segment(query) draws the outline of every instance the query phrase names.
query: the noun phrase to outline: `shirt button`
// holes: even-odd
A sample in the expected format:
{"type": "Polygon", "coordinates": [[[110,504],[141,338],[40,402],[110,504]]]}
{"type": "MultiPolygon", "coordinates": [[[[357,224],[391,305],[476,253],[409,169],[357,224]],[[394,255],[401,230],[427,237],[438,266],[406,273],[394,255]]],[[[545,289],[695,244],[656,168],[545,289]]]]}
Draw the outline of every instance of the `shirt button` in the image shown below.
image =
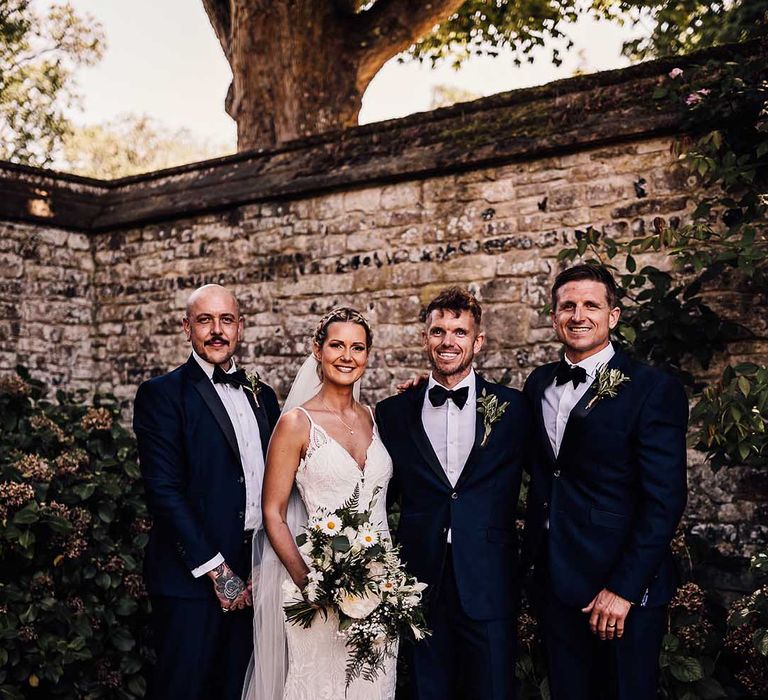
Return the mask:
{"type": "Polygon", "coordinates": [[[238,483],[243,484],[244,482],[244,476],[243,478],[242,476],[238,478],[238,483]]]}
{"type": "Polygon", "coordinates": [[[456,500],[458,499],[458,494],[455,492],[454,491],[451,495],[451,499],[456,500]]]}

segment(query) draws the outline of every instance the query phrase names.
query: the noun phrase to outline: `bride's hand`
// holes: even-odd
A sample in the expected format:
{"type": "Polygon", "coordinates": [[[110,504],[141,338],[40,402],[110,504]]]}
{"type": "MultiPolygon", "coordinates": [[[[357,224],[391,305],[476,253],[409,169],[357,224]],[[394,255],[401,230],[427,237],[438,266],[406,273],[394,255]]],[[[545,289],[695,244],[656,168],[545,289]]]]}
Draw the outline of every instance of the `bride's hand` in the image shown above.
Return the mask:
{"type": "Polygon", "coordinates": [[[423,373],[419,374],[415,374],[411,377],[400,384],[396,385],[396,390],[399,395],[409,389],[418,387],[423,382],[428,380],[429,374],[427,373],[423,373]]]}

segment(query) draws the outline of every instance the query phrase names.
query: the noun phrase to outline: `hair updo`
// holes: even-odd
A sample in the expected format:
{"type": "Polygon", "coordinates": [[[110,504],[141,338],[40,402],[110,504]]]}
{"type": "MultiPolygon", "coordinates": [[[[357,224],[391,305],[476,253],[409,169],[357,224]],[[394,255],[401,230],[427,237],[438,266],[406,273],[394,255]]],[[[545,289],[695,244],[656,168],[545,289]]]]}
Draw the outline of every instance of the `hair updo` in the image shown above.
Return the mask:
{"type": "Polygon", "coordinates": [[[337,307],[325,314],[320,320],[313,334],[312,341],[321,348],[327,338],[329,328],[332,323],[341,322],[350,322],[362,326],[365,332],[366,340],[366,346],[369,351],[372,346],[373,334],[370,325],[363,315],[353,308],[347,307],[337,307]]]}

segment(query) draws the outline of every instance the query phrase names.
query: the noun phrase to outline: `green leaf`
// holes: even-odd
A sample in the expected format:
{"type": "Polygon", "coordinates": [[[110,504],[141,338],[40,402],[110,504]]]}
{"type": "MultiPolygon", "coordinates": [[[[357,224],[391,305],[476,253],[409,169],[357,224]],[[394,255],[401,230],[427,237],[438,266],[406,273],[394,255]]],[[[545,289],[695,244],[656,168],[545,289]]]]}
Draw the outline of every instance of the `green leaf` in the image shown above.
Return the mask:
{"type": "Polygon", "coordinates": [[[347,552],[350,548],[350,543],[347,537],[343,535],[332,537],[331,546],[334,551],[343,552],[347,552]]]}
{"type": "Polygon", "coordinates": [[[135,641],[126,629],[122,628],[118,628],[110,634],[110,641],[113,646],[120,651],[126,652],[132,650],[135,645],[135,641]]]}
{"type": "Polygon", "coordinates": [[[762,656],[768,656],[768,630],[764,629],[761,629],[756,631],[753,637],[753,643],[755,647],[762,656]]]}
{"type": "Polygon", "coordinates": [[[20,525],[27,525],[35,523],[40,519],[39,508],[36,502],[32,502],[17,512],[13,518],[13,522],[20,525]]]}
{"type": "Polygon", "coordinates": [[[750,391],[750,382],[746,377],[742,376],[737,381],[739,388],[744,396],[748,398],[750,391]]]}
{"type": "Polygon", "coordinates": [[[630,344],[634,344],[636,339],[636,333],[635,329],[631,326],[622,324],[619,328],[619,332],[621,336],[625,338],[630,344]]]}
{"type": "Polygon", "coordinates": [[[35,534],[30,530],[26,530],[21,532],[18,538],[18,541],[21,546],[27,549],[31,548],[35,541],[35,534]]]}
{"type": "Polygon", "coordinates": [[[693,657],[677,657],[670,662],[670,670],[673,676],[679,681],[688,683],[700,680],[703,676],[703,669],[700,661],[693,657]]]}
{"type": "Polygon", "coordinates": [[[636,262],[634,256],[628,255],[626,259],[626,267],[629,272],[634,273],[637,267],[636,262]]]}

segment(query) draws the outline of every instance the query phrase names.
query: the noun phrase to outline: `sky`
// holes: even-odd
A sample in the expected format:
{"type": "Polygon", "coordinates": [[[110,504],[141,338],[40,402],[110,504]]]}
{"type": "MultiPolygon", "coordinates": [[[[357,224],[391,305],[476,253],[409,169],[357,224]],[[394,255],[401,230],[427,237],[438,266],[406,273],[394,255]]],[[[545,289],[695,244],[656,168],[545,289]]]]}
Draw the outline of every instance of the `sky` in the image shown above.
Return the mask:
{"type": "MultiPolygon", "coordinates": [[[[107,41],[106,56],[96,66],[80,68],[75,76],[83,97],[80,110],[71,113],[72,120],[79,124],[99,123],[127,113],[148,115],[172,130],[186,128],[199,140],[215,145],[222,152],[233,151],[236,143],[236,125],[224,110],[224,101],[231,78],[231,72],[200,0],[69,0],[80,13],[89,13],[103,25],[107,41]]],[[[510,52],[495,58],[483,57],[473,58],[458,72],[446,64],[434,70],[414,62],[403,64],[394,59],[384,66],[366,91],[360,116],[360,123],[375,122],[430,109],[433,88],[438,85],[455,86],[483,96],[569,77],[577,70],[591,72],[625,66],[628,62],[620,56],[621,43],[631,34],[631,29],[585,19],[568,30],[575,43],[560,67],[551,65],[548,50],[539,51],[533,66],[514,67],[510,52]]]]}

